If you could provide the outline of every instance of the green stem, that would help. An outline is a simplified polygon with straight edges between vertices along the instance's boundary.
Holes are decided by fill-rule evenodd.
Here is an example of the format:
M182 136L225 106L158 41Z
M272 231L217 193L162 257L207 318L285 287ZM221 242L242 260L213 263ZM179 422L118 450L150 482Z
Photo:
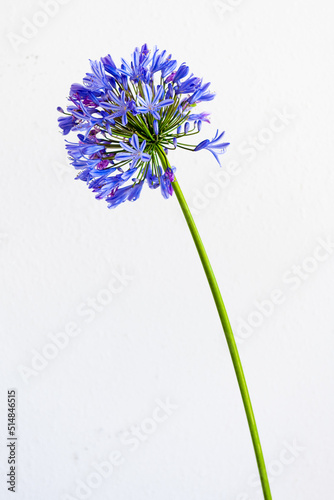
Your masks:
M255 453L258 468L265 500L272 500L270 488L265 464L257 427L248 390L240 358L232 330L222 297L213 271L205 249L189 208L176 178L172 184L175 193L187 223L204 269L217 309L225 335L238 383L246 415ZM163 164L164 169L170 166L167 158L162 148L159 148L158 154Z

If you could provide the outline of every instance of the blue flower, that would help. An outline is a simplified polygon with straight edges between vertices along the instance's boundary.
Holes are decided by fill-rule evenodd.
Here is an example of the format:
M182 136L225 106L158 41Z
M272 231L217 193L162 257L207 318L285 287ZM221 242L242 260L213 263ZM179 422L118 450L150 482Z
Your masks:
M102 62L96 61L90 61L91 67L93 73L87 73L85 78L83 80L87 88L92 91L98 91L102 89L111 88L112 86L105 73L104 67Z
M136 83L141 80L146 82L147 78L147 72L148 74L147 66L150 60L149 51L145 43L139 51L138 46L135 50L132 56L132 60L129 65L123 58L122 60L122 64L119 72L127 76Z
M99 105L99 102L98 97L102 95L102 92L98 91L93 91L86 87L82 85L78 84L72 84L70 90L70 99L79 101L86 105L90 105L97 106Z
M144 182L140 180L132 185L120 188L115 189L106 199L108 203L108 208L115 208L122 203L126 201L135 201L139 198Z
M104 146L93 142L83 141L78 143L70 143L68 142L65 146L70 156L74 159L78 159L84 156L91 156L97 153L105 150Z
M147 113L151 113L155 119L160 120L161 117L158 111L162 108L170 105L174 103L174 99L167 99L160 101L164 94L164 90L162 86L158 86L157 92L154 97L151 89L149 85L143 83L143 90L144 98L138 95L138 101L142 106L136 107L136 111L143 114Z
M205 112L201 112L203 113L195 114L191 114L188 116L188 120L198 121L199 120L204 121L208 123L210 123L210 121L208 117L210 116L210 114Z
M110 55L101 58L101 62L103 63L105 70L106 71L114 77L117 81L121 82L122 80L122 76L120 72L117 68L113 60Z
M221 166L220 159L219 159L218 155L225 153L226 149L229 144L230 143L222 143L224 142L219 143L218 141L220 141L225 133L226 132L222 132L219 136L218 133L218 129L215 136L211 141L207 139L198 144L194 150L194 151L198 151L202 149L206 149L212 153L216 159L220 166Z
M208 83L201 87L197 90L194 93L188 100L189 104L192 104L197 103L203 101L209 101L215 98L215 94L206 91L210 85L210 81Z
M122 141L119 143L126 152L121 152L116 154L115 159L117 161L128 161L132 160L131 167L134 168L138 161L147 162L151 160L151 156L144 152L146 144L145 139L140 146L139 142L138 137L135 133L130 140L132 147Z
M93 191L98 193L96 196L97 199L101 199L109 195L117 189L128 181L136 172L136 168L131 168L125 172L120 173L116 175L110 176L108 171L104 172L99 172L100 176L95 178L90 182L89 186Z
M189 67L184 64L186 63L183 63L176 72L173 78L173 81L176 83L187 75L189 71Z
M211 101L215 95L208 90L210 83L203 83L203 79L193 75L185 62L180 65L165 50L159 51L155 46L151 52L146 43L140 48L136 47L129 62L122 58L120 64L116 63L109 54L98 61L90 61L91 70L84 76L82 84L72 83L69 92L69 104L65 110L57 108L62 115L57 121L63 135L77 132L77 139L71 142L66 141L66 149L73 167L77 172L77 179L85 182L98 199L105 199L111 209L124 202L137 200L145 183L152 189L160 188L163 197L168 198L173 194L174 168L167 168L162 156L178 148L194 151L205 149L209 150L219 162L218 155L224 152L228 144L221 141L222 134L218 136L218 132L212 141L206 140L197 145L183 142L200 131L204 122L209 122L207 111L195 112L197 103Z
M113 104L107 102L100 103L103 108L112 110L113 112L111 115L112 118L122 117L122 123L125 127L128 121L127 117L127 113L134 109L134 100L127 100L125 91L121 91L121 98L117 97L114 93L110 92L108 93L109 99L115 103Z
M161 191L164 198L167 199L171 196L173 192L172 183L175 179L174 173L176 168L172 167L173 168L167 167L167 168L164 173L161 177L161 184L160 182L161 187Z
M176 86L175 93L177 94L188 93L192 93L196 91L200 87L201 83L201 79L193 76L192 76L183 82L177 84Z
M162 170L160 166L157 166L159 167L155 169L158 170L158 175L154 174L152 170L151 164L149 162L147 169L146 176L146 180L148 184L151 189L155 189L159 187L160 183L160 178L162 174Z
M171 59L171 55L166 56L166 52L165 50L160 53L156 47L150 64L150 76L159 71L161 71L162 77L164 78L174 71L177 65L177 61Z
M146 179L148 184L151 189L155 189L160 186L162 195L166 200L171 196L173 192L172 183L175 179L175 167L169 168L168 166L165 173L160 165L156 168L156 175L152 171L151 165L149 164L147 171Z
M63 134L66 135L69 133L78 122L78 120L72 115L69 116L61 117L58 118L58 123L59 127L63 130Z

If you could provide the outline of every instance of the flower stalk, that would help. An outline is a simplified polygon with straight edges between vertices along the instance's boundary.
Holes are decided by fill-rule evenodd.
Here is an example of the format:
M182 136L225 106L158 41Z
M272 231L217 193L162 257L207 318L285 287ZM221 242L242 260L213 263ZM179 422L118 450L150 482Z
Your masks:
M224 332L234 368L240 391L246 415L251 436L255 454L262 487L264 498L266 500L272 500L269 482L260 440L258 431L247 385L240 358L231 326L221 294L212 268L207 254L199 233L187 203L180 187L175 177L173 179L172 186L186 221L197 250L211 290ZM159 157L165 170L170 167L168 160L162 148L159 148Z
M63 135L78 131L76 142L66 141L66 148L73 167L78 171L77 179L85 182L99 200L104 199L112 209L127 201L137 201L146 182L151 190L160 187L162 196L166 199L170 198L174 191L184 215L200 257L217 309L222 324L238 382L253 443L265 500L272 500L262 451L253 411L239 355L229 320L212 268L189 208L174 175L176 169L169 164L166 152L179 148L195 152L205 149L210 152L221 167L220 156L225 153L229 143L223 142L224 132L217 131L213 139L206 139L195 145L184 142L188 136L193 136L200 132L204 121L210 123L208 112L197 113L195 108L201 103L214 100L215 94L209 91L210 82L204 83L202 78L189 74L189 68L184 62L179 66L170 54L155 47L151 52L145 43L140 49L136 46L129 64L124 58L118 67L109 54L98 61L90 61L91 70L83 79L83 85L75 83L71 85L67 110L57 107L62 116L57 119Z

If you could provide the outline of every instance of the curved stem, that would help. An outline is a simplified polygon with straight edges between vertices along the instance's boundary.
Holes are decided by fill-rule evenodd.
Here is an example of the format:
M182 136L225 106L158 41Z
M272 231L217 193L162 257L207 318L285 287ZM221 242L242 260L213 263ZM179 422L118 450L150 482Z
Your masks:
M263 493L265 500L272 500L270 488L265 464L261 445L255 419L249 394L240 358L232 330L222 297L213 271L205 249L189 208L176 178L172 184L175 193L187 223L204 269L217 309L225 335L238 383L246 415L254 449L262 487ZM170 166L167 158L163 150L159 148L159 156L163 164L164 169Z

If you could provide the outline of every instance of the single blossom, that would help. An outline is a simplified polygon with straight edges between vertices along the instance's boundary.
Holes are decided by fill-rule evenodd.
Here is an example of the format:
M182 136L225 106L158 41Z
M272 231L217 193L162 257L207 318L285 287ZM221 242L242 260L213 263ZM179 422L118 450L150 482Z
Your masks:
M203 112L199 114L190 114L188 118L188 120L196 121L199 120L204 121L208 123L210 123L209 117L210 115L210 113Z
M131 146L121 141L119 144L126 152L121 152L116 154L115 159L117 161L127 161L132 160L131 164L131 168L135 167L135 166L139 161L146 162L151 161L151 156L144 152L146 144L145 139L140 146L139 142L138 137L135 133L130 140Z
M136 108L137 113L150 113L156 120L160 120L161 116L159 112L163 107L168 106L174 103L174 99L169 99L161 100L164 94L164 89L162 86L158 86L157 91L155 97L153 94L151 89L149 85L143 83L143 90L144 98L138 96L138 102L142 105Z
M223 154L229 144L230 143L219 142L222 138L225 133L226 132L222 132L219 136L218 133L219 135L218 129L215 136L211 141L207 139L203 141L199 144L196 146L195 151L198 151L202 149L206 149L212 153L220 165L220 160L218 155Z
M134 108L134 100L127 100L126 96L126 92L123 90L121 93L120 97L116 96L113 92L109 92L108 95L110 99L111 103L109 102L101 103L101 106L106 109L110 109L113 113L109 116L114 119L118 117L122 117L122 125L126 126L128 121L127 113L132 111Z

